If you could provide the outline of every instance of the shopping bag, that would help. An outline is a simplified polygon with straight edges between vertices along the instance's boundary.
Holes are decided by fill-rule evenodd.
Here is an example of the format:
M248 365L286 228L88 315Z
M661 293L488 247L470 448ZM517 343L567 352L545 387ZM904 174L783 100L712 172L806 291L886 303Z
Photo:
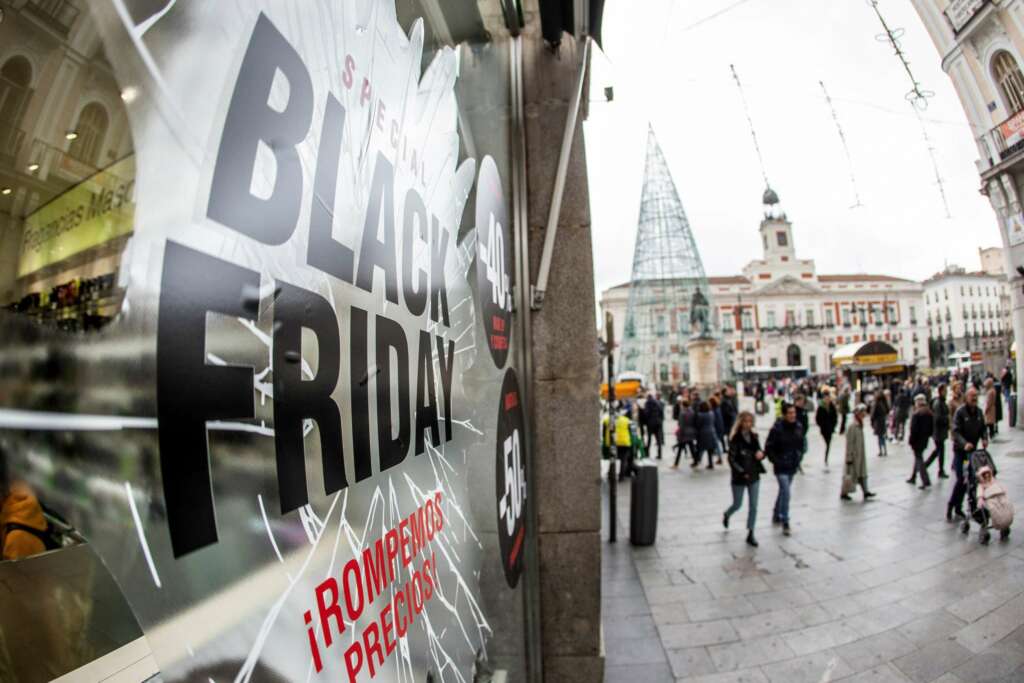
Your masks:
M843 478L842 483L841 493L844 495L848 495L852 493L856 490L856 483L853 477L849 474L845 474Z

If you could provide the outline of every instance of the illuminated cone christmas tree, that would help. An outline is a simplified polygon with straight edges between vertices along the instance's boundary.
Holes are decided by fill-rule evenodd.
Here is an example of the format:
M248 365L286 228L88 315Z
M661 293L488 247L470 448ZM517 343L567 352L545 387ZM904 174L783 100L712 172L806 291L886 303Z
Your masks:
M642 373L648 385L676 384L687 381L688 365L686 345L693 333L691 321L691 304L698 289L710 303L710 291L699 253L687 217L654 132L649 127L645 171L632 270L629 299L620 358L620 370ZM716 336L717 316L711 313L708 326Z

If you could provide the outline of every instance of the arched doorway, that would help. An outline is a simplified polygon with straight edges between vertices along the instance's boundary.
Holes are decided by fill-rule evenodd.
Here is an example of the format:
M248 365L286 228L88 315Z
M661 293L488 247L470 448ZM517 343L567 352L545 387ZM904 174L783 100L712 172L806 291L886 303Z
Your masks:
M801 349L795 344L790 344L787 349L786 355L787 361L787 365L792 366L801 366Z

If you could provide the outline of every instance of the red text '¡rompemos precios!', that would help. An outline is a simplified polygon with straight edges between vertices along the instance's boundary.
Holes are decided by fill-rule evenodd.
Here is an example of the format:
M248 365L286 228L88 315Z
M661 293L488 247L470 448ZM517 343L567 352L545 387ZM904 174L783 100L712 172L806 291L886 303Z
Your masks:
M316 613L325 650L346 630L346 622L353 626L376 598L387 593L390 597L373 622L364 628L361 637L353 638L343 656L349 682L355 681L365 667L373 678L388 656L393 653L399 640L404 637L433 594L438 584L435 553L431 552L417 569L412 563L443 528L442 495L439 490L408 517L364 549L361 557L354 557L345 564L337 577L329 577L315 588ZM303 614L313 662L318 674L323 668L317 634L313 626L314 614L311 609ZM400 589L391 590L396 578L400 578L402 569L406 569L409 578Z

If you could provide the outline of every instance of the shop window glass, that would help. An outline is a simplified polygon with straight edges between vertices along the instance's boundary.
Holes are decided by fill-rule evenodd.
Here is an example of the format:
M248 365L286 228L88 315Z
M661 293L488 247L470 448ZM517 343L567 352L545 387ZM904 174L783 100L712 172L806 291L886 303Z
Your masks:
M993 75L1004 98L1005 103L1010 113L1015 113L1024 108L1024 78L1015 58L1008 52L1000 49L993 58Z

